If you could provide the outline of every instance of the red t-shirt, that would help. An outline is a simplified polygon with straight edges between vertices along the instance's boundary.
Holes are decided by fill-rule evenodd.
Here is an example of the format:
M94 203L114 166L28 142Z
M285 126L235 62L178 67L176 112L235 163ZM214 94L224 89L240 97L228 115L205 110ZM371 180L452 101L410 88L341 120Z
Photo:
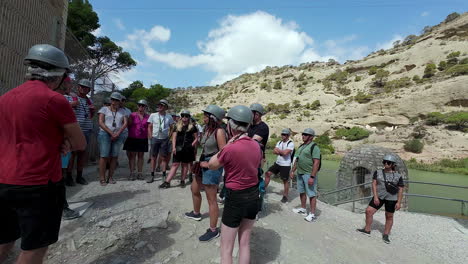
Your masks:
M226 145L218 155L218 160L223 164L225 173L225 183L227 188L234 190L243 190L254 186L258 184L258 171L262 158L262 153L258 142L248 137L244 137L228 145Z
M63 125L77 122L71 106L64 96L53 91L40 81L28 81L0 97L0 149L1 153L0 164L0 183L16 185L42 185L47 184L49 180L56 182L62 180L61 169L60 149L64 136Z

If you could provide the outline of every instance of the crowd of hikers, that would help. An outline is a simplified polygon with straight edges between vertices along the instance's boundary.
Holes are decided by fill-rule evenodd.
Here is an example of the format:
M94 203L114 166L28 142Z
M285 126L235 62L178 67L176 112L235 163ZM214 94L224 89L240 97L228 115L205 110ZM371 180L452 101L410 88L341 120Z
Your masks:
M263 198L273 175L279 175L284 185L282 203L289 202L290 179L295 179L300 197L300 207L294 208L292 212L302 215L307 222L316 221L317 187L318 174L321 164L320 147L313 141L316 134L312 127L302 130L302 143L296 148L291 136L292 131L286 128L281 131L281 138L272 150L266 149L270 131L268 126L261 118L267 113L261 104L255 103L249 106L237 105L227 111L216 105L207 105L203 111L203 124L198 124L190 111L185 109L177 113L168 112L171 103L164 99L159 101L156 112L148 114L148 102L143 99L137 102L137 111L133 112L124 106L128 99L118 92L113 92L98 111L88 94L93 87L91 81L83 79L77 81L77 93L71 92L73 81L70 77L68 60L62 51L50 45L42 44L33 46L24 61L27 66L26 82L0 97L0 148L4 153L0 162L0 259L1 264L17 239L21 238L21 251L17 263L41 263L49 245L58 240L61 219L71 219L81 216L68 207L64 186L87 185L88 181L83 176L83 169L86 159L86 148L93 130L93 117L97 115L99 130L97 137L99 148L99 185L116 184L114 176L120 151L125 149L129 164L128 180L144 180L151 184L159 174L162 178L161 189L169 188L180 167L180 188L190 184L193 207L184 217L198 221L202 220L201 207L202 199L201 190L205 192L209 210L209 227L198 239L203 242L209 241L221 235L221 263L231 263L234 244L237 236L239 243L239 263L250 263L250 238L253 225L262 207ZM395 170L396 158L388 154L384 159L384 169L375 172L372 188L374 195L366 211L366 227L357 231L370 235L373 214L385 204L386 220L383 240L389 244L388 236L393 222L393 213L401 207L403 183L402 178ZM275 163L264 172L265 154L266 150L277 156ZM150 173L145 174L143 168L147 151L150 155ZM219 210L218 203L224 204L220 230L218 226ZM309 197L310 210L305 209ZM75 164L77 173L73 176Z

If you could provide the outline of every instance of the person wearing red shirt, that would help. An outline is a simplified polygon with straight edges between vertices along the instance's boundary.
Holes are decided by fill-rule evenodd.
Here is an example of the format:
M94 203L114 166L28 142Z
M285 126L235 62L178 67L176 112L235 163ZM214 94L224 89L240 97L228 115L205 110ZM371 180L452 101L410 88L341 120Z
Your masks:
M62 50L47 44L40 44L32 47L25 59L27 65L26 82L0 97L0 148L2 152L0 163L0 263L4 261L17 239L21 238L21 252L16 263L41 263L49 246L57 241L59 232L65 195L65 190L62 178L60 153L65 154L70 151L84 149L86 145L84 136L79 126L69 103L64 96L56 92L61 85L69 70L68 60Z
M248 136L247 132L250 124L252 123L253 115L251 111L248 107L239 105L230 109L227 115L229 120L227 130L232 137L219 153L215 154L209 161L208 166L210 170L215 170L224 166L225 175L226 197L222 218L221 237L221 263L232 263L232 253L237 234L239 237L239 263L244 264L250 263L250 236L260 205L259 180L259 171L263 157L263 153L258 142Z

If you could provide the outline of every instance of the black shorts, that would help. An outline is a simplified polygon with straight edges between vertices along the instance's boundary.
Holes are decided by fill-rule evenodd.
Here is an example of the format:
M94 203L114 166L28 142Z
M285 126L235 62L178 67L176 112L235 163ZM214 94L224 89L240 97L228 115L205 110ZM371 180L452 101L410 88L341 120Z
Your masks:
M173 163L189 163L195 161L195 153L193 148L186 148L179 152L176 152L175 156L174 154L173 157Z
M162 139L152 138L151 143L151 153L153 157L157 157L159 153L162 157L166 157L167 156L169 152L168 151L169 139Z
M369 206L374 208L377 210L379 210L385 203L385 211L390 213L394 213L395 212L395 208L397 201L394 201L382 199L379 198L379 204L378 206L374 204L374 199L372 198L369 203Z
M148 152L148 139L146 138L143 139L133 138L128 137L125 142L123 148L123 150L126 150L132 152Z
M45 247L57 242L60 228L61 220L65 199L65 188L63 181L56 183L50 183L46 185L27 186L0 184L0 210L1 214L0 221L0 244L4 244L16 241L21 236L21 249L26 250L31 250Z
M236 191L231 190L226 188L224 208L222 218L222 223L227 226L233 228L239 227L241 222L243 218L254 220L260 208L259 188L258 185L244 190Z
M281 179L284 181L288 181L291 168L290 166L281 166L276 163L275 163L267 170L269 171L276 175L278 175L279 174Z

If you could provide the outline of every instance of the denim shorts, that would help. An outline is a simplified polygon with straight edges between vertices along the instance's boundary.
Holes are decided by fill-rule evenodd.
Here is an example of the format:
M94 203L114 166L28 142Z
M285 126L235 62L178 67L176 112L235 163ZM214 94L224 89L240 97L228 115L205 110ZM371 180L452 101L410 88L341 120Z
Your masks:
M202 168L202 184L209 185L218 185L222 176L223 171L223 167L220 168L216 170L210 170L206 168ZM205 157L203 161L209 161L211 157Z
M117 140L113 141L111 141L111 137L108 133L103 131L99 131L98 138L99 147L100 153L100 157L106 158L111 157L118 157L119 153L121 149L125 139L125 135L121 134L120 135Z
M90 138L91 135L93 131L91 130L84 130L82 131L85 137L87 145L89 144Z
M300 193L306 193L306 194L309 198L317 196L317 183L318 179L316 175L313 185L311 187L308 183L309 177L310 179L310 174L298 174L297 177L297 191Z

